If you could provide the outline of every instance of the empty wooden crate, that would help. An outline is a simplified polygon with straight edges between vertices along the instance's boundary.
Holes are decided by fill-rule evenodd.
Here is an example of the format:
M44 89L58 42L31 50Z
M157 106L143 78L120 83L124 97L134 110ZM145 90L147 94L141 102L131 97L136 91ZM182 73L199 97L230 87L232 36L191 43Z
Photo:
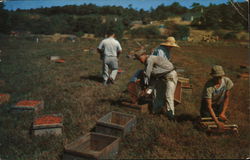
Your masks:
M136 116L128 114L112 111L104 116L98 120L96 124L95 131L101 133L116 136L123 136L129 133L136 125Z
M32 132L35 136L46 135L44 134L60 135L62 134L63 126L63 116L60 114L51 114L49 115L45 115L35 118L34 123L33 121Z
M65 151L63 156L63 160L74 160L95 159L110 159L115 158L116 154L118 153L119 149L120 138L108 135L106 135L99 133L90 132L71 143L65 146Z

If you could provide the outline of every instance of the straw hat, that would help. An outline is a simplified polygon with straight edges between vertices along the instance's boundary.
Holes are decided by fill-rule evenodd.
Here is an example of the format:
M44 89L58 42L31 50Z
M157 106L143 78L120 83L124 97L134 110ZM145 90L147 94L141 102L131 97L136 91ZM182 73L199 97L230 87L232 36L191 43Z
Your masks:
M177 48L181 47L177 44L176 45L176 41L174 37L168 37L166 41L166 42L159 44L161 45L173 47L179 47Z
M224 76L225 74L224 70L223 70L222 66L218 65L214 65L211 70L211 71L210 75L214 77Z

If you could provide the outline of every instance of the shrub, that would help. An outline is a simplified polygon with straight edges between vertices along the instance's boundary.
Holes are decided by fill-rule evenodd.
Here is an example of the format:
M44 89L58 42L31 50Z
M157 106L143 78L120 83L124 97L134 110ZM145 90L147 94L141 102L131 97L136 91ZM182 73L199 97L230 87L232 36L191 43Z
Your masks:
M217 36L221 39L223 39L223 37L228 33L226 31L222 30L215 30L212 34L213 36Z
M160 38L161 36L161 34L158 28L159 27L153 26L149 26L151 27L140 28L134 29L130 31L130 32L132 36L132 37L136 38L134 37L147 38Z
M173 31L172 36L173 36L178 40L187 40L187 39L190 34L190 28L188 26L182 25L177 25L173 26Z
M233 39L237 39L236 33L237 34L236 32L228 32L228 33L224 35L223 39L232 40Z

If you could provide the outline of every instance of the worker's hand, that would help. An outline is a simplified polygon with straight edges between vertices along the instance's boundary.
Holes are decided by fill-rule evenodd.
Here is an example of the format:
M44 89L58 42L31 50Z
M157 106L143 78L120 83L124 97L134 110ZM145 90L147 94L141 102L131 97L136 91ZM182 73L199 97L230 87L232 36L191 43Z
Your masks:
M226 114L220 114L219 117L221 119L224 121L227 121L228 120L226 116L224 115Z
M218 125L218 129L224 129L224 123L222 122L218 122L217 125Z
M142 80L138 79L134 82L139 83L140 83L140 81Z
M140 97L145 97L147 95L146 90L147 89L142 90L140 93Z

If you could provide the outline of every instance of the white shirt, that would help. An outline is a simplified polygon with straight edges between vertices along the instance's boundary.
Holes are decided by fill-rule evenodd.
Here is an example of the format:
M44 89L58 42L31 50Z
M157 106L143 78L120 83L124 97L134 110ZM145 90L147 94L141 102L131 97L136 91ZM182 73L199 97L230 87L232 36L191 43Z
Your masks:
M107 38L101 41L101 42L98 47L98 49L103 50L104 52L104 56L111 57L117 57L117 53L118 51L122 51L122 49L120 43L112 37L108 37L110 38Z

